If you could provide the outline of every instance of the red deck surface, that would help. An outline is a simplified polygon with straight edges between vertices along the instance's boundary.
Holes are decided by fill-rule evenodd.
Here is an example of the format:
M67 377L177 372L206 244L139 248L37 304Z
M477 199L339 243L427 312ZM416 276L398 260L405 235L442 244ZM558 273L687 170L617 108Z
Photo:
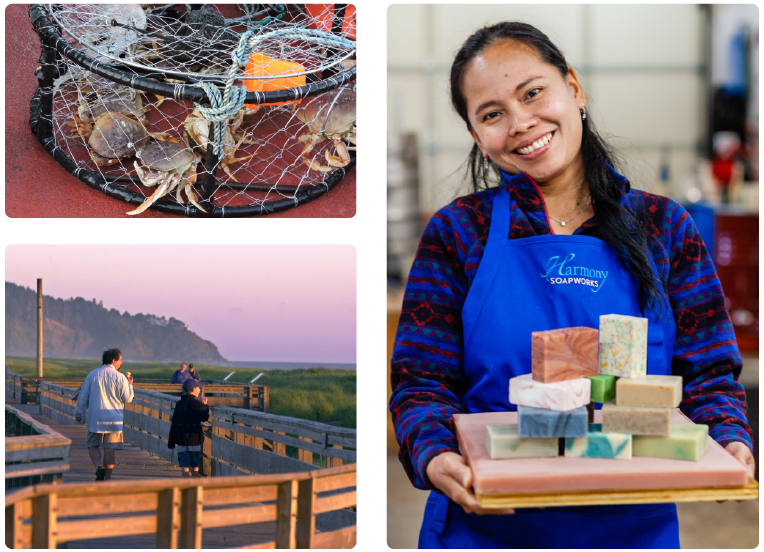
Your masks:
M5 53L6 71L5 96L6 140L5 149L6 159L5 190L6 214L10 217L97 217L128 217L125 213L135 207L90 188L55 162L38 142L29 126L29 105L38 84L34 75L40 54L40 40L34 32L28 16L28 5L19 4L6 7L6 49ZM271 214L267 218L347 218L356 215L356 172L354 168L336 187L317 199L282 212ZM149 209L137 218L157 218L178 216Z

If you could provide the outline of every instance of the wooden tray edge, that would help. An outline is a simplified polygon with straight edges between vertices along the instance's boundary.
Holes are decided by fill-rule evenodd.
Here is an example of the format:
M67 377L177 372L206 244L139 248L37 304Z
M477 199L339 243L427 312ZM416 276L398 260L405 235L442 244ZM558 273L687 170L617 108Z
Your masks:
M518 508L597 505L640 504L689 502L735 500L739 501L758 499L759 483L750 479L746 485L733 487L709 487L669 489L599 491L579 491L559 493L511 494L475 494L480 506L484 508Z

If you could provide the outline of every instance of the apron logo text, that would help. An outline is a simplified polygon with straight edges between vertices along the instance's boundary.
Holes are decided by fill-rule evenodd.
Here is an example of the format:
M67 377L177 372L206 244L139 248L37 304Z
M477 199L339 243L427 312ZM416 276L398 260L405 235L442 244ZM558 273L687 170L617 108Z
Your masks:
M596 270L581 266L572 266L568 264L575 258L575 254L571 253L561 260L559 256L554 256L550 258L547 264L545 273L540 273L541 277L547 280L552 284L576 284L589 286L594 293L598 292L604 284L609 272L608 271Z

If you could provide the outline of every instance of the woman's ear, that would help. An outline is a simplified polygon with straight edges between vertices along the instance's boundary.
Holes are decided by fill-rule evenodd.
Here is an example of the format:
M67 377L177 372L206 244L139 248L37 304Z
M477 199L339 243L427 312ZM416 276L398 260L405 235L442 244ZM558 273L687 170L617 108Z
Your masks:
M480 149L483 156L483 157L487 156L483 148L482 144L478 135L474 130L470 128L469 130L470 134L478 147Z
M585 94L581 85L573 68L569 68L568 74L565 78L566 83L573 94L579 107L582 107L586 105L586 101Z

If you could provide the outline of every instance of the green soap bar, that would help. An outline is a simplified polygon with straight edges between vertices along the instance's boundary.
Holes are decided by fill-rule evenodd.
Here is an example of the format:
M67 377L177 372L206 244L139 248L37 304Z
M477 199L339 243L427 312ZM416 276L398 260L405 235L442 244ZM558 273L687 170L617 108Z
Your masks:
M708 434L708 426L701 424L696 425L678 424L671 424L670 431L670 436L666 437L633 435L632 450L633 456L642 456L699 461L705 452Z
M591 383L591 402L604 403L615 399L615 390L617 377L613 375L602 374L595 376L589 376Z
M585 437L565 438L565 456L574 457L606 458L621 459L631 459L632 455L632 437L630 434L616 433L603 433L601 424L589 424L588 429L588 433Z
M486 445L489 457L493 459L504 458L545 457L559 456L559 438L522 438L518 436L518 426L514 424L486 425Z

